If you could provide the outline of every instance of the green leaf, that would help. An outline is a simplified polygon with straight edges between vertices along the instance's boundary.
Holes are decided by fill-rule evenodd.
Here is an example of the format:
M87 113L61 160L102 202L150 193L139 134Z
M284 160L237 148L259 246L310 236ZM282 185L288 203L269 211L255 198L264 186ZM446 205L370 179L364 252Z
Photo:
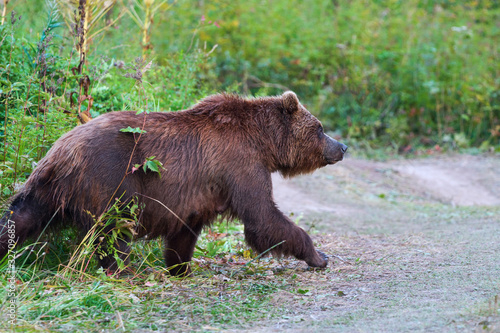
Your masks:
M136 127L137 128L132 128L129 126L126 128L124 128L120 129L120 132L133 133L146 133L146 131L141 129L142 128Z
M148 169L154 172L157 172L161 178L160 168L163 169L163 165L160 161L156 160L155 159L156 156L152 156L147 158L143 165L143 169L146 173Z
M147 169L149 169L154 172L159 172L158 167L153 161L146 161L146 163L144 165L144 171L146 172Z

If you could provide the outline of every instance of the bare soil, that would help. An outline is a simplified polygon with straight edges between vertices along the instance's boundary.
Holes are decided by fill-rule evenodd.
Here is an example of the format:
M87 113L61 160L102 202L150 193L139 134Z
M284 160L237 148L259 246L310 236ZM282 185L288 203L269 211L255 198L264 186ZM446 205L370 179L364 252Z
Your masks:
M500 155L480 156L458 155L408 160L378 162L349 158L334 166L330 166L308 175L286 180L277 175L273 178L275 200L280 208L307 229L311 229L318 247L330 256L329 268L319 272L306 272L297 276L306 294L281 292L273 297L272 302L286 314L273 322L263 323L254 331L327 332L483 332L500 332L500 306L498 300L500 293Z

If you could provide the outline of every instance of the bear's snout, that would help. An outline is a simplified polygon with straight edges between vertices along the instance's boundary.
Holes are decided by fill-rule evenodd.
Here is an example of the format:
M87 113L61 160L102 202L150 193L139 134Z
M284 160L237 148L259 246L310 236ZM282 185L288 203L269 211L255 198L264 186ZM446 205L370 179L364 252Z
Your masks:
M346 144L340 143L341 145L341 149L343 154L347 151L348 147L349 146L344 145Z
M326 162L329 164L335 164L335 163L343 160L343 157L348 148L345 144L341 143L334 139L326 135L326 145L324 154L325 156Z

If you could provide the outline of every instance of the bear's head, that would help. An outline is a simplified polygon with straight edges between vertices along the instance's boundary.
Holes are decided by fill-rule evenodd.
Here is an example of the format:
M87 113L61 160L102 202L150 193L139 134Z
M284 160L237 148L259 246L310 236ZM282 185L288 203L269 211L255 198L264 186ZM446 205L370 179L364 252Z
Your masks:
M318 168L341 161L348 147L325 134L321 122L308 111L299 101L295 93L288 91L281 96L282 106L282 111L288 119L287 123L289 128L287 137L285 137L286 156L282 156L282 164L279 171L285 176L292 176L298 174L311 172Z

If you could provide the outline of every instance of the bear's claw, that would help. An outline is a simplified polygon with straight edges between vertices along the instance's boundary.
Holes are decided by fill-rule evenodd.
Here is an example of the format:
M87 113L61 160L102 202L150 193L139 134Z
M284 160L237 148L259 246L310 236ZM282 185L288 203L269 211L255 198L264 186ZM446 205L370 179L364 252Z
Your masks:
M318 254L319 254L321 258L325 260L327 263L328 261L328 257L324 252L317 250L316 250Z
M310 262L308 262L309 268L326 268L328 263L328 256L324 253L322 251L316 250L317 253L319 257L314 263Z

